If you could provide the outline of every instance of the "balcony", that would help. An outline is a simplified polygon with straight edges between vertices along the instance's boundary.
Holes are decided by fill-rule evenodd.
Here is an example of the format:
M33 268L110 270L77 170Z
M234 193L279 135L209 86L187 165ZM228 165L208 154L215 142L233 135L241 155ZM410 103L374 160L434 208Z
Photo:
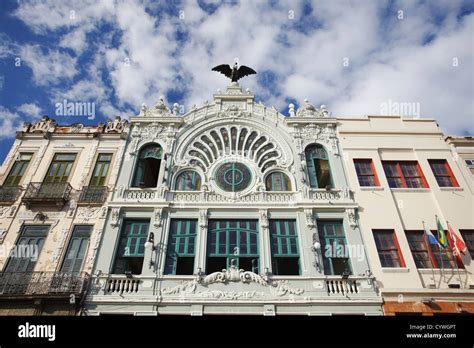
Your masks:
M27 188L22 200L27 206L36 205L55 205L59 208L62 208L69 199L71 194L72 188L69 183L30 183Z
M80 204L97 205L101 205L106 201L108 193L108 186L85 186L82 190L78 202Z
M11 205L15 202L19 195L20 191L19 187L17 186L0 186L0 206L3 205Z
M81 295L85 292L89 278L88 274L84 272L80 273L43 272L42 272L4 272L0 274L0 297L16 297L20 296L35 297L57 297L75 295Z

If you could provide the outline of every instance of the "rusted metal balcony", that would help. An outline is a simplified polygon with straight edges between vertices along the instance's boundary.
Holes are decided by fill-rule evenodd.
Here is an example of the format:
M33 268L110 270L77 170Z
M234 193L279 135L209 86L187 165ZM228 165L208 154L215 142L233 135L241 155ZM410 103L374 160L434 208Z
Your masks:
M69 199L71 194L72 188L69 183L30 183L27 188L22 200L27 206L36 205L55 205L59 208L62 208Z
M50 272L2 272L0 275L0 297L15 297L19 296L36 297L51 297L77 295L82 295L85 291L89 280L89 276L86 272L76 273Z
M11 205L15 202L19 195L20 194L20 190L18 186L0 186L0 205Z
M87 204L96 205L94 204L101 205L106 201L108 193L108 186L83 186L78 202L80 204Z

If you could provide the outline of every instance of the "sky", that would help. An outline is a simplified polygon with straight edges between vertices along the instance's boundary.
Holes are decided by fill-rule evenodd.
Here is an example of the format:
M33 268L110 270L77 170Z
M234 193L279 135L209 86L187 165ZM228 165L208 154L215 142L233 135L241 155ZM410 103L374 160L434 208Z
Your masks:
M445 134L474 135L474 2L457 0L419 1L414 0L398 1L369 0L347 1L249 1L81 0L39 0L27 1L1 0L0 5L0 164L4 160L14 140L15 132L25 122L32 122L47 114L61 124L97 124L118 115L125 118L138 114L141 104L155 105L162 94L168 104L180 103L182 113L209 100L218 88L224 89L228 82L226 77L210 70L214 65L240 63L254 68L258 74L240 80L242 88L250 88L257 100L287 115L289 102L300 106L306 98L315 106L325 105L333 116L358 117L365 115L398 114L409 117L435 118ZM69 114L57 106L65 101L71 103L87 103L88 111Z

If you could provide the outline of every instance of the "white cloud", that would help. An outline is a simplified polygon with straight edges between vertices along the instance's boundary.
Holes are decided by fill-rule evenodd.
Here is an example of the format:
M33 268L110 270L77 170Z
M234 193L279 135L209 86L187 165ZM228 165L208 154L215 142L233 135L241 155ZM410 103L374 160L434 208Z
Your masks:
M336 115L347 116L380 113L380 103L390 101L420 103L422 116L436 118L446 133L474 132L473 117L473 94L474 49L472 38L474 13L459 19L464 3L448 1L427 2L417 1L371 1L363 2L313 1L311 14L302 2L288 1L273 3L245 1L237 3L206 1L210 5L220 4L210 16L196 2L184 1L172 14L166 14L160 4L145 0L128 2L107 0L81 2L69 1L63 2L34 0L20 4L15 14L37 34L59 33L58 47L73 49L77 57L72 57L62 50L43 49L35 45L22 46L20 52L22 57L32 69L35 82L41 86L54 85L51 94L54 100L65 97L77 100L95 99L104 113L130 112L129 105L137 111L141 103L154 104L160 95L173 90L186 91L186 99L179 102L187 108L210 99L217 88L225 88L228 79L209 70L216 64L232 63L235 58L261 72L268 70L276 77L272 86L259 83L259 76L243 79L242 85L249 88L269 106L285 107L285 97L301 101L307 97L314 105L324 103ZM89 46L93 45L91 66L78 66L78 58ZM113 32L99 37L96 30L103 22L111 25ZM84 70L86 76L72 85L68 83ZM185 33L186 41L177 40L178 33ZM457 58L460 66L452 67L453 58ZM103 76L111 83L112 88L107 87ZM111 46L113 34L118 45ZM398 19L399 11L403 11L403 19ZM93 31L93 43L88 39ZM290 19L289 11L295 15Z
M56 84L70 80L78 73L77 66L77 59L72 57L68 53L63 53L57 50L43 49L38 45L26 45L19 48L19 56L32 70L34 82L39 86L46 86L52 84Z
M39 106L33 103L27 103L19 106L17 109L19 112L31 118L39 118L42 110Z
M1 105L0 106L0 140L6 138L11 138L22 124L22 120L19 114L15 112L13 112Z

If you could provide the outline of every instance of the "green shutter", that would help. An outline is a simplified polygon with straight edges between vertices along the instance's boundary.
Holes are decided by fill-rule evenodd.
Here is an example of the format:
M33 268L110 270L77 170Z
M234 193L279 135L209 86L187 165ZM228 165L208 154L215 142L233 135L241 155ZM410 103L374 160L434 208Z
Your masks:
M230 267L232 264L238 268L241 267L241 259L252 259L253 271L258 272L259 252L258 229L258 224L256 220L213 220L210 224L208 239L208 257L225 257L227 260L227 267Z
M67 182L73 165L75 160L76 154L55 154L53 161L51 164L46 177L45 178L44 182L49 183L63 183Z
M22 153L21 155L20 153L20 158L16 161L15 162L10 171L3 185L6 186L18 186L27 168L31 158L32 154L30 153Z
M36 256L39 257L43 245L49 229L49 225L44 226L28 225L23 227L20 237L16 244L17 248L16 247L17 252L22 248L17 246L30 246L27 248L36 248ZM20 255L12 255L7 262L7 266L4 272L30 272L34 270L37 260L30 256L35 256L33 255Z
M95 165L89 185L90 186L103 186L105 183L109 169L112 156L111 154L99 154L98 158Z
M196 230L197 226L197 220L193 219L173 219L171 222L170 234L168 243L167 254L165 265L165 274L176 274L177 262L179 257L195 257L195 244L197 232Z
M61 272L72 273L80 272L87 250L89 243L90 235L92 227L90 226L75 226L71 239L70 239L68 248L64 259L61 268Z

